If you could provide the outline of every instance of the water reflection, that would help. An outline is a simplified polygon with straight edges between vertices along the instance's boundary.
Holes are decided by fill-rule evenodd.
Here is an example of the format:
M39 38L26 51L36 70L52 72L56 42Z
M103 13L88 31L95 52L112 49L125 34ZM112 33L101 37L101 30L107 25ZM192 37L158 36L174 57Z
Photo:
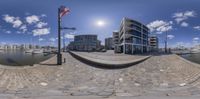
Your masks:
M0 64L12 66L17 66L32 65L37 63L41 63L40 62L45 60L48 59L54 55L50 54L36 54L26 53L22 50L4 50L2 51L1 49L0 54Z
M181 55L182 57L190 61L200 64L200 53L195 53L197 54L189 54Z

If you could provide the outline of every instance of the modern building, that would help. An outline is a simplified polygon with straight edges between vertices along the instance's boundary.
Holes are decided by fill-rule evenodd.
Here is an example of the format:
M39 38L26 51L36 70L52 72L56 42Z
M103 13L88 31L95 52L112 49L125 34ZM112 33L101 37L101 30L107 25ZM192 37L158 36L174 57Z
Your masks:
M23 49L30 49L30 45L28 44L22 44L20 48Z
M18 49L18 45L12 45L12 49Z
M1 44L0 46L0 50L4 49L4 48Z
M120 52L126 54L133 54L144 53L148 51L148 38L149 30L146 26L139 22L128 18L123 18L122 22L121 20L121 24L120 28L119 33L113 33L115 46L115 52ZM118 43L117 45L117 41L118 39Z
M100 40L97 40L97 51L99 51L103 49L103 45L102 47L101 42Z
M97 35L94 35L90 34L88 35L78 35L74 37L74 41L69 43L68 47L70 50L83 51L96 51L98 46L98 44Z
M150 36L149 39L149 45L150 51L158 51L159 47L158 43L159 45L159 41L157 36L156 36Z
M114 31L113 34L113 40L114 52L116 53L120 53L120 50L118 46L119 46L119 32L118 31Z
M4 49L7 50L7 49L11 49L13 47L10 45L6 44L5 46L4 44Z
M105 38L105 49L110 50L112 50L114 46L113 42L113 38L111 37L107 38Z

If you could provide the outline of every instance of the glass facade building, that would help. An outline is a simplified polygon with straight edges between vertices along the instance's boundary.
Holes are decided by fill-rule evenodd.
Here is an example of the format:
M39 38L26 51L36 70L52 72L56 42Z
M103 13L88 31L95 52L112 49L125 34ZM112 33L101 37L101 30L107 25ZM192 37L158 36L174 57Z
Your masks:
M97 35L78 35L74 37L74 41L69 44L68 47L70 50L83 51L96 51L98 46L97 43L98 45Z
M148 51L148 43L149 45L148 41L149 29L144 25L139 22L136 21L128 18L123 18L123 20L122 20L118 36L118 44L115 45L115 47L117 51L114 52L120 52L126 54L133 54L144 53ZM114 39L116 39L115 37Z

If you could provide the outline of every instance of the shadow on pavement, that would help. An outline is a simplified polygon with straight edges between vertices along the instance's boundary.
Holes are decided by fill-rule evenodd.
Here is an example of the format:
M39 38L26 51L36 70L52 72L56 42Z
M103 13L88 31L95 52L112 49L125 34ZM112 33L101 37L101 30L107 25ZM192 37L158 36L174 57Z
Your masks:
M74 53L69 52L70 54L71 55L75 58L84 63L93 67L104 69L120 69L127 68L140 63L148 59L148 58L142 60L132 63L127 64L113 65L107 64L97 63L93 61L86 59L74 54Z

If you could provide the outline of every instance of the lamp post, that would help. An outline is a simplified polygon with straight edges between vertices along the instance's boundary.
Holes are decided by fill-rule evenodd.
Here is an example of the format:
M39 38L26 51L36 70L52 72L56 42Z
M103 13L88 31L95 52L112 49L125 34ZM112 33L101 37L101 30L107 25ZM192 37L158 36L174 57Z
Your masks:
M69 8L64 7L66 6L60 6L62 7L58 8L58 46L57 59L57 65L62 65L62 60L61 47L61 29L62 31L61 24L61 17L64 16L64 15L69 13L70 12Z
M62 38L59 36L61 36L60 32L61 34L61 27L60 29L61 23L60 25L61 21L60 12L61 11L59 7L58 10L58 47L57 60L57 65L62 65L62 59L61 48L61 44L60 46L61 42L60 39Z
M166 32L165 45L165 53L167 53L167 43L168 37L167 36L167 32Z

